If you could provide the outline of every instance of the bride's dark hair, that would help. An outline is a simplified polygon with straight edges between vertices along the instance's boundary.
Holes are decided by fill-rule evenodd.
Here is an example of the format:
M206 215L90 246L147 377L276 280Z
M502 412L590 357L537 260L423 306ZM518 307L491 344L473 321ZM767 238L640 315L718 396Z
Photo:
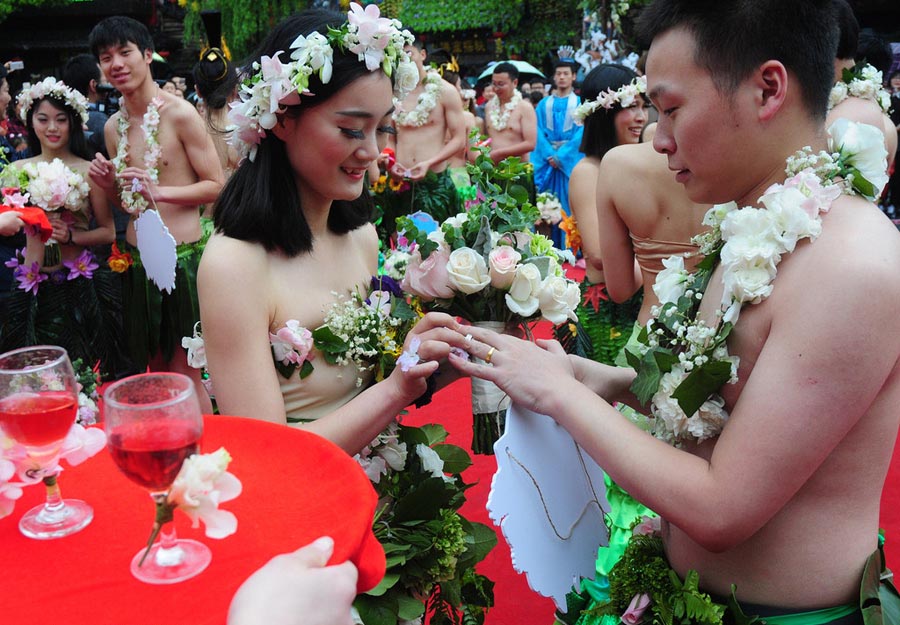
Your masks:
M580 151L586 155L602 159L608 151L617 145L617 139L615 125L615 117L623 109L617 102L611 109L599 108L585 119L584 128ZM634 71L624 66L616 64L602 64L592 69L584 79L581 88L582 101L587 102L596 99L599 94L610 89L614 91L628 84L638 76Z
M313 249L313 236L301 209L295 174L290 164L283 141L269 130L260 143L254 160L245 159L226 184L215 206L214 221L216 231L233 238L262 244L267 251L280 250L291 258ZM326 35L329 27L337 29L347 20L345 15L323 10L309 10L286 19L277 26L255 52L244 68L244 72L252 73L251 63L280 50L282 62L289 60L290 46L299 34L308 35L315 31ZM310 77L309 90L313 95L304 95L301 104L288 109L283 115L299 115L306 108L320 104L357 79L368 74L365 63L359 61L356 55L334 48L332 80L323 85L315 74ZM327 224L330 231L340 234L356 229L368 221L372 212L372 201L365 188L360 197L353 201L333 200Z

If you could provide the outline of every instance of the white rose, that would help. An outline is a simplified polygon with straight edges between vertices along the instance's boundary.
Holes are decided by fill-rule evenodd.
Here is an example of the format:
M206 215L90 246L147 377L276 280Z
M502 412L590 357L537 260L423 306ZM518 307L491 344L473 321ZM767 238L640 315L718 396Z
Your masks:
M415 89L419 81L419 75L417 67L414 63L408 61L404 61L398 64L395 79L396 88L402 94L406 94Z
M525 263L517 268L515 276L508 292L505 296L505 300L508 307L513 313L526 317L533 315L538 310L539 304L538 296L541 285L541 277L539 269L533 264Z
M465 294L472 294L480 291L490 284L490 276L484 258L472 249L467 247L463 247L451 252L447 266L450 284Z
M834 107L848 97L849 91L847 84L842 81L835 84L830 93L829 97L828 108L829 110Z
M443 471L444 462L437 453L429 446L419 443L416 447L416 453L420 458L423 468L426 472L430 472L433 477L445 478Z
M747 262L742 262L727 268L723 275L724 292L738 302L744 303L749 302L755 304L768 297L773 289L772 283L777 271L775 264L759 260Z
M510 287L515 276L516 268L522 257L520 253L510 246L505 245L494 248L490 253L488 261L489 267L489 272L492 286L499 289L506 289Z
M539 294L539 306L543 317L556 325L563 323L567 320L577 321L577 316L574 311L580 300L580 291L577 283L558 276L549 276L543 281Z
M779 262L781 253L785 251L779 241L774 216L767 210L751 208L744 208L738 211L729 212L721 224L722 237L726 241L721 253L722 264L727 265L759 259L774 263Z
M854 168L869 182L873 185L877 196L887 183L887 152L885 148L883 134L881 130L872 126L851 121L840 117L828 130L829 139L828 143L829 151L838 152L843 156L848 156L847 163Z
M392 469L396 471L400 471L404 469L407 457L407 446L405 442L400 442L394 439L377 448L377 453L387 464Z
M808 198L798 187L783 187L776 192L764 195L759 199L773 216L778 240L787 253L793 251L799 239L809 237L815 239L821 232L821 221L816 218L812 218L803 207Z
M461 228L468 220L468 213L462 212L452 217L447 218L443 223L448 224L455 228Z
M686 288L686 284L690 274L684 269L684 260L682 256L672 256L662 261L665 268L659 272L652 288L659 300L660 305L668 303L676 303L680 297L684 294Z

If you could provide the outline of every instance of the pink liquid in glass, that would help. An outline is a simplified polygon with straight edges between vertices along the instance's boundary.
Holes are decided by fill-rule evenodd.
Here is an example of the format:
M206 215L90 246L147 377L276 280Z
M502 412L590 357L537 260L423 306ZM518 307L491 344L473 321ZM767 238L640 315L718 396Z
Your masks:
M77 401L70 392L48 392L36 393L28 392L15 394L0 400L0 426L9 437L28 447L47 447L63 441L75 420L77 409Z
M116 428L110 435L108 441L108 448L115 463L128 478L151 491L164 491L172 484L186 458L199 451L200 431L196 424L187 422L169 421L130 423Z

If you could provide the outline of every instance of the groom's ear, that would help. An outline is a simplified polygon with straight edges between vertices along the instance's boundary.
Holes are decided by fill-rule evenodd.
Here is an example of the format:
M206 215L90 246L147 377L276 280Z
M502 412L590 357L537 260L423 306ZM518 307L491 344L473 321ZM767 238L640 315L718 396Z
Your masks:
M771 60L761 64L751 77L754 87L757 91L756 104L759 121L769 121L774 118L784 105L788 95L788 91L791 85L789 75L784 65L780 61Z

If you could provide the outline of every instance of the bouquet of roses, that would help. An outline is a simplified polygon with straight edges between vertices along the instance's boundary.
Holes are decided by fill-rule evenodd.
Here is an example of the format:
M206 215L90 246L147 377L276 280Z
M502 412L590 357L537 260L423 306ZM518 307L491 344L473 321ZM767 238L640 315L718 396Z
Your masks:
M541 218L538 209L529 202L527 190L519 182L524 180L526 166L518 157L510 157L495 166L489 156L489 147L483 146L474 165L468 170L479 191L478 200L472 203L468 211L447 219L432 233L421 232L410 219L398 219L398 230L407 242L409 255L402 283L404 290L416 296L426 309L443 311L501 331L521 327L528 333L528 323L543 318L555 324L577 319L575 310L580 298L578 283L565 277L562 265L563 260L575 262L570 253L555 249L550 239L533 231L534 224ZM477 453L492 453L493 443L503 431L507 400L491 383L473 379L473 413L475 420L473 450Z
M365 625L393 625L399 622L421 623L426 616L431 624L456 623L483 624L486 610L493 605L493 582L474 572L474 566L486 556L496 543L496 535L488 526L467 521L458 511L465 500L466 485L459 474L472 463L464 449L444 443L448 432L441 426L433 424L420 427L408 427L394 423L356 456L380 497L373 528L387 555L387 572L381 583L374 589L358 597L354 604L356 621Z

